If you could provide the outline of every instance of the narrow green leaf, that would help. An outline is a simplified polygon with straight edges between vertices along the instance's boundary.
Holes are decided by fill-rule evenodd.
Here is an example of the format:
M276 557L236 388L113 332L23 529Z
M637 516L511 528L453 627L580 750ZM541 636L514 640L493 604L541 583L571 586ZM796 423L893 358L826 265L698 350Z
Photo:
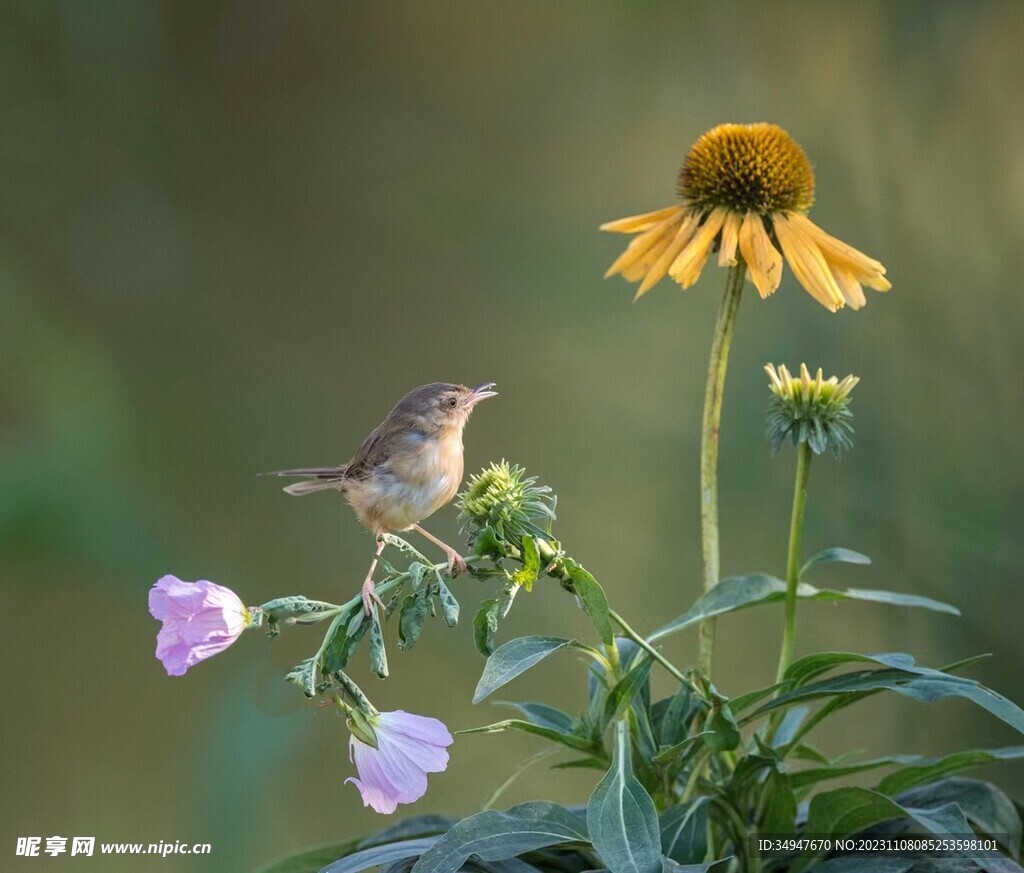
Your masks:
M604 721L608 723L618 718L626 708L632 705L636 697L641 696L644 689L648 687L648 678L654 661L648 655L631 666L623 678L611 689L605 702Z
M503 644L489 656L471 702L478 703L498 689L556 651L571 645L573 641L562 638L535 636L528 636L511 640Z
M379 831L363 839L358 845L357 849L363 849L409 839L440 835L444 833L454 824L456 820L448 817L434 814L423 814L402 820Z
M316 667L315 658L310 658L303 661L289 672L285 677L286 680L299 686L306 697L311 698L315 696L316 674Z
M478 652L486 657L492 654L494 650L494 643L498 625L498 601L494 599L488 599L481 602L480 607L473 621L475 646Z
M359 851L335 861L322 869L319 873L355 873L375 867L381 867L421 856L442 838L434 836L384 844Z
M574 733L576 720L569 714L555 707L540 702L521 702L501 701L503 705L511 706L519 710L530 723L549 728L566 733Z
M824 766L805 769L793 773L791 777L795 789L801 789L815 784L819 782L844 777L885 767L889 767L912 763L921 760L921 755L904 755L896 754L849 764L835 764L829 763Z
M837 562L864 565L871 564L871 559L867 555L851 550L838 547L823 550L807 561L800 571L801 577L811 568L819 564Z
M621 720L616 727L615 745L610 769L594 789L587 806L587 826L594 846L611 873L659 873L662 869L661 841L658 818L653 801L639 781L633 776L627 724Z
M388 677L388 668L386 652L382 628L375 608L374 610L369 627L369 649L371 670L379 677L383 679Z
M518 719L507 719L489 725L457 731L458 735L493 733L501 732L507 730L518 730L538 736L580 751L593 752L596 748L593 740L587 737Z
M450 590L445 584L439 572L435 571L437 591L437 595L442 607L442 613L445 621L448 627L455 627L458 622L460 611L460 607L458 602Z
M573 589L584 609L590 618L600 638L605 645L614 645L614 634L610 617L607 599L602 588L592 575L581 566L573 562L568 564L568 571L572 580Z
M754 574L746 576L725 578L710 591L697 600L686 613L652 633L647 639L651 643L697 624L705 619L751 607L784 599L786 584L782 579L766 574ZM800 583L796 592L799 598L825 601L860 600L909 607L917 607L957 615L961 614L955 607L926 597L892 592L863 589L820 589L806 583Z
M535 850L567 842L586 842L588 838L585 824L576 814L556 804L543 802L521 804L504 812L490 810L475 814L457 823L427 851L422 856L413 868L413 873L456 873L473 854L485 862L502 861Z
M709 796L701 796L689 802L670 807L661 814L659 821L662 851L665 856L680 864L691 864L701 862L707 851L707 831Z
M399 649L406 652L413 647L418 640L428 613L428 607L427 598L417 591L416 593L405 596L399 615Z
M1015 760L1024 758L1024 745L987 750L974 750L957 752L942 757L925 760L916 755L914 762L900 762L912 764L885 777L878 785L878 791L888 795L894 795L916 786L968 769L999 761Z

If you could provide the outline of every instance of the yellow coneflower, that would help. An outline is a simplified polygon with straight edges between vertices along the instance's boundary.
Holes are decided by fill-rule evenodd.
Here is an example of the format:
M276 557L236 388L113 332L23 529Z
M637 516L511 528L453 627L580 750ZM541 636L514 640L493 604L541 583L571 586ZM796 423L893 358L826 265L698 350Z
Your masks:
M635 298L642 296L667 274L685 289L696 282L716 242L719 266L735 266L739 252L762 299L778 289L784 257L797 279L818 302L833 312L848 304L855 310L866 304L862 285L884 292L891 287L882 264L821 230L805 215L814 201L814 174L804 151L782 128L773 124L721 124L701 136L688 152L679 176L679 191L683 204L602 224L604 231L639 234L606 273L606 277L620 273L630 282L641 282Z

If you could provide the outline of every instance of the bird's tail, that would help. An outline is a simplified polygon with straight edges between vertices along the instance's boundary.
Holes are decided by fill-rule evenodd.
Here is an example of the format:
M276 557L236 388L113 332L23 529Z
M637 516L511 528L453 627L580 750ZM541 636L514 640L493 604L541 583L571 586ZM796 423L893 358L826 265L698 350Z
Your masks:
M273 475L285 477L300 477L307 478L307 481L300 482L287 486L282 490L294 496L300 496L318 491L343 489L347 470L345 466L333 467L297 469L270 472L262 475Z

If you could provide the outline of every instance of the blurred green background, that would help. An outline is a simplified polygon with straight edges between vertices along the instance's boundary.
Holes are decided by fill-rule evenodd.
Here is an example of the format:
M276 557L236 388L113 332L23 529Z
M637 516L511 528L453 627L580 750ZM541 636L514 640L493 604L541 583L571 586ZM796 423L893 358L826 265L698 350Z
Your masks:
M1024 341L1020 313L1024 220L1023 9L1017 2L260 3L129 0L118 3L10 2L0 12L3 107L0 285L0 565L3 580L5 696L1 766L4 869L244 871L291 849L382 827L349 785L344 724L282 683L280 673L316 649L318 630L292 628L271 644L257 633L176 680L152 657L158 624L146 613L147 588L163 573L219 581L255 604L289 592L334 600L355 593L373 546L335 494L292 500L257 471L343 461L404 391L429 380L498 381L502 396L479 409L467 432L467 471L507 456L558 491L560 537L644 631L684 611L699 587L697 453L704 366L724 273L714 267L686 294L667 281L635 306L630 285L600 277L626 240L597 233L600 222L670 204L684 151L702 131L722 121L777 121L807 150L818 175L817 223L887 264L895 289L858 313L827 314L788 275L767 303L746 292L729 375L722 447L723 571L783 570L794 453L771 457L763 435L767 361L857 373L855 450L839 463L823 458L813 468L806 549L843 544L872 554L872 567L832 569L818 581L915 592L961 604L964 618L854 604L802 608L797 649L906 650L932 665L993 651L973 675L1024 701L1020 599ZM468 703L481 666L468 623L484 586L458 581L465 619L455 632L433 622L412 654L392 653L392 679L371 679L362 654L353 671L379 706L439 715L457 729L497 720L503 710ZM923 706L902 700L848 715L819 740L829 750L942 752L1018 742L1006 727L963 703ZM458 739L450 767L412 812L470 813L538 742L523 735ZM717 680L728 694L768 683L774 671L782 609L763 608L720 622ZM117 841L211 841L211 859L13 859L16 836L57 834ZM587 634L586 621L560 589L542 586L519 600L504 633ZM509 689L514 697L582 702L584 669L568 655ZM585 799L592 775L534 769L504 799ZM986 773L1021 794L1024 769L1007 767ZM680 664L696 655L694 635L667 642ZM444 509L431 528L455 538L455 509Z

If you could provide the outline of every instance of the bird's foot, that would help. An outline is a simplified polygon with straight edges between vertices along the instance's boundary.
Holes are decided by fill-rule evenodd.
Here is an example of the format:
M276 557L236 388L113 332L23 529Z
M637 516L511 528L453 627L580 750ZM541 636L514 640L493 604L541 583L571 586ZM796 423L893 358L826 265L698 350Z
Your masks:
M446 553L448 561L448 573L452 579L467 571L467 565L465 561L455 550L449 549Z
M364 582L361 589L361 596L366 616L370 618L373 614L373 605L377 604L383 612L385 605L381 599L376 593L374 580L368 577Z

